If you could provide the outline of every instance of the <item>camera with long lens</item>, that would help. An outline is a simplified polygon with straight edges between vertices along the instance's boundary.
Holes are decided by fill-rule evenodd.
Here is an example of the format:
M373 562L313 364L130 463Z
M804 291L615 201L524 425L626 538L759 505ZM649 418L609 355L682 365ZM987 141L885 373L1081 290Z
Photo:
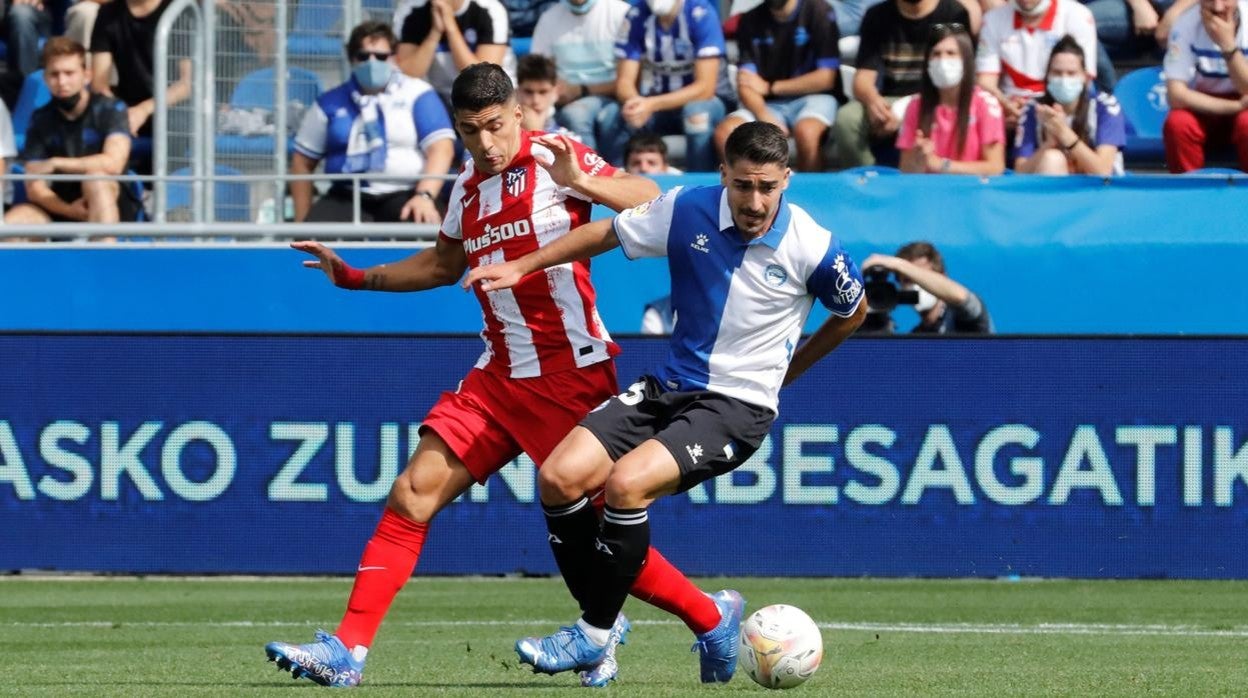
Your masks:
M901 289L888 268L877 266L863 270L864 288L868 302L868 314L860 330L862 332L893 332L893 323L890 313L899 305L915 305L918 301L918 291L913 289Z

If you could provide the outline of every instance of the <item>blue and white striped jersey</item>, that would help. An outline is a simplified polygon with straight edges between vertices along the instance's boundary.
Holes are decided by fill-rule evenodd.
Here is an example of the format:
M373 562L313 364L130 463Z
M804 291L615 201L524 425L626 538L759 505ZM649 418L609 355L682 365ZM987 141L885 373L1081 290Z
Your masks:
M678 391L709 390L776 411L779 390L815 297L837 317L853 316L864 295L862 277L857 267L830 231L820 226L805 211L783 199L772 228L761 237L745 242L733 222L724 186L699 187L676 187L658 198L617 215L612 225L628 258L667 256L672 284L672 301L676 317L666 362L655 374L665 388Z
M640 95L647 96L671 93L692 83L694 79L694 63L701 58L723 58L725 54L725 41L717 10L711 0L685 0L671 27L665 29L645 3L634 5L628 13L629 30L626 38L615 44L616 59L640 61L641 67Z

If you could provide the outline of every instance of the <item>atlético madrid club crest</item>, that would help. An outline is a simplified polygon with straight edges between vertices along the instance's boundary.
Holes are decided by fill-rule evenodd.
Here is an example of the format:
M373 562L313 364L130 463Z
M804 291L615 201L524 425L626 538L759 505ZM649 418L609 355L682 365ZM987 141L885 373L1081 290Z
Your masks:
M508 192L513 198L518 197L524 192L526 185L526 168L522 167L518 167L505 171L505 184Z

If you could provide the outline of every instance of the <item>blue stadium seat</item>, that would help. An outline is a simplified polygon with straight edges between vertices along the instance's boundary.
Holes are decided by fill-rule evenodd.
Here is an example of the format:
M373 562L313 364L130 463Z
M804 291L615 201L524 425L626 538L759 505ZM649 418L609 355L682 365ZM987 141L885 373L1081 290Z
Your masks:
M1127 142L1124 156L1130 160L1153 160L1164 159L1164 145L1162 137L1162 130L1169 108L1164 77L1159 66L1136 69L1120 78L1115 88L1114 94L1122 106L1127 125Z
M237 109L257 109L272 111L276 94L274 68L268 67L248 73L236 86L230 100L230 107ZM226 134L217 136L215 142L217 151L223 155L265 155L273 152L273 135L248 135ZM311 106L322 91L320 79L314 72L298 67L288 67L286 79L287 98L289 102L299 101L305 108ZM299 124L288 124L288 128L297 128ZM288 139L287 151L290 150L292 139Z
M42 70L37 70L26 76L11 116L16 148L20 153L24 145L26 134L30 124L31 116L35 110L49 102L51 98L50 93L45 83Z
M214 207L216 221L247 222L250 218L250 193L248 183L237 181L217 181L214 190ZM192 202L192 183L188 181L175 181L169 183L166 201L167 209L171 210L190 206ZM239 170L219 163L214 169L215 175L240 175ZM185 167L170 174L176 176L184 176L193 174L191 168Z
M287 39L287 50L291 56L326 58L345 58L343 22L343 3L324 0L309 1L304 0L297 3L293 24ZM381 15L387 23L392 20L395 7L395 0L363 0L361 9L363 19ZM401 27L394 27L396 33L400 31Z
M510 42L512 49L517 59L531 52L532 37L513 37Z

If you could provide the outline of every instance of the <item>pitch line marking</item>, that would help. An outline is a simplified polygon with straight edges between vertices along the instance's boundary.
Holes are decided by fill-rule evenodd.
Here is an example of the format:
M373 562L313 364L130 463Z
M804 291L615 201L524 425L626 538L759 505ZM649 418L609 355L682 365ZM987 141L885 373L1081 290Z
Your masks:
M1032 635L1158 636L1165 637L1248 638L1248 628L1210 629L1187 625L1143 624L1045 623L1036 624L900 623L843 622L818 622L820 629L856 632L891 632L913 634ZM331 627L334 622L229 620L221 621L122 621L77 620L73 621L0 621L0 628L118 628L181 627L266 628ZM392 619L387 621L387 626L426 627L481 627L504 626L511 627L556 625L563 621L545 619L456 621L449 620L401 621ZM632 624L642 626L676 626L684 624L675 620L635 620Z

